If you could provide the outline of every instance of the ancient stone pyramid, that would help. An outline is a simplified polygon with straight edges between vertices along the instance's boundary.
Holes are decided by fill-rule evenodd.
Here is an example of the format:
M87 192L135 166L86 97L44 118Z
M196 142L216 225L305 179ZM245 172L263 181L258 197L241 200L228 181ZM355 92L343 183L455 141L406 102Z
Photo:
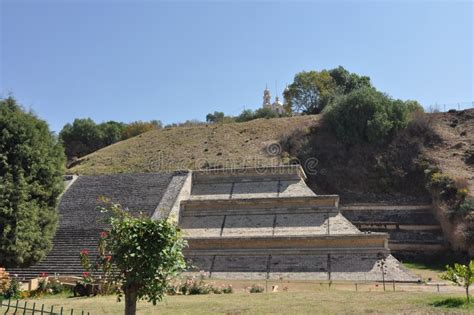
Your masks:
M189 171L169 173L123 174L91 176L80 176L73 180L64 194L59 205L59 227L53 242L53 249L41 262L26 268L9 269L10 273L25 279L37 277L40 272L62 275L81 275L83 270L80 264L79 251L86 248L93 256L97 251L97 244L100 232L107 228L103 221L103 215L97 208L101 196L109 198L135 214L142 213L156 219L167 218L178 222L189 244L184 254L192 265L189 272L204 271L212 278L273 279L277 278L319 280L382 280L382 269L387 280L410 281L418 280L402 269L387 247L387 233L362 233L341 214L338 208L339 198L334 195L320 196L313 193L305 183L305 174L299 166L282 166L278 167ZM384 268L379 267L383 260Z
M185 254L196 271L205 272L208 276L216 278L255 279L266 279L349 280L382 280L382 269L386 280L405 281L416 281L416 278L407 273L390 253L388 246L388 233L365 233L360 231L341 214L338 208L339 199L338 195L316 195L305 185L305 175L300 166L284 166L282 167L209 170L192 172L190 197L181 201L178 222L189 244Z

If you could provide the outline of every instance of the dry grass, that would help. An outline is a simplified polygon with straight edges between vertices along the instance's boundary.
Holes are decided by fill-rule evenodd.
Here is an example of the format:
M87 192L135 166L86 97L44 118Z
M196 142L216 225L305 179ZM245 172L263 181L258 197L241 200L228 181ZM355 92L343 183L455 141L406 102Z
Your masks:
M148 172L166 171L181 169L196 169L216 166L233 167L250 166L273 165L280 162L280 157L269 155L265 147L278 141L282 135L299 128L307 128L319 122L320 116L302 116L297 117L270 119L259 119L244 123L238 123L189 127L177 127L152 131L124 141L109 146L82 158L79 163L69 169L68 173L89 174Z
M468 306L454 303L445 303L445 301L460 300L461 295L427 293L419 292L355 292L321 289L311 291L268 293L259 293L253 294L240 292L226 295L174 296L166 297L164 301L155 306L145 302L140 302L138 306L138 314L292 314L361 314L365 313L382 314L429 314L439 313L450 314L467 314L474 309L472 304ZM118 303L114 296L106 297L82 298L49 298L38 301L47 305L64 306L68 309L83 310L88 311L92 314L121 314L124 308L123 302Z
M474 154L474 109L453 113L439 113L433 114L434 130L443 140L441 144L432 148L427 149L426 154L429 158L436 162L444 173L460 181L464 181L469 190L471 195L474 194L474 165L467 162L470 156Z

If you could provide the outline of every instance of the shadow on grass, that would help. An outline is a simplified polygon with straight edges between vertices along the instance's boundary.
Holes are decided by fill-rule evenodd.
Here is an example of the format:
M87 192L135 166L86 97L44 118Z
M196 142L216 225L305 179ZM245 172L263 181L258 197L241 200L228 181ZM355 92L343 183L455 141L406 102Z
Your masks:
M411 260L407 259L406 261L403 261L403 263L406 267L410 268L426 270L441 271L446 271L446 265L452 265L457 262L459 263L460 261L453 258L454 257L447 256L449 257L443 256L441 257L436 257L436 259L424 260L426 259L416 260L418 259Z
M437 307L456 308L465 308L474 309L474 303L468 303L466 298L447 298L446 299L438 300L430 304L433 306Z

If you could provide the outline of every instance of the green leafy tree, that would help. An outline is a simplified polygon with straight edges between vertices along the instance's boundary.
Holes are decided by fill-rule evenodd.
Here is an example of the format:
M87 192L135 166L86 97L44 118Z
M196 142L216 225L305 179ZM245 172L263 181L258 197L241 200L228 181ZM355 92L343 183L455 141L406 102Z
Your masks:
M75 157L81 157L97 150L104 146L102 131L96 123L90 118L84 119L75 119L73 124L66 124L58 135L64 146L66 155L69 160Z
M275 118L280 116L275 112L272 110L268 108L260 108L256 110L254 114L254 119L263 118Z
M288 107L297 112L301 112L309 114L315 114L319 113L338 96L344 95L361 88L366 87L372 87L369 76L360 76L354 73L349 72L340 66L331 70L301 72L296 75L293 83L289 85L287 90L285 90L284 95Z
M366 87L355 90L347 95L338 97L332 104L325 109L323 118L326 126L335 133L338 139L345 143L352 143L367 142L372 143L385 141L398 130L405 127L408 121L408 111L403 101L392 99L386 95L371 88Z
M186 265L182 251L186 244L176 226L164 220L156 220L143 216L133 216L115 203L102 210L111 215L109 221L111 228L107 235L106 245L112 257L112 262L118 270L118 283L122 283L122 289L125 295L125 314L135 314L137 299L146 299L154 304L162 300L171 279L186 268Z
M239 122L244 122L249 121L255 119L253 110L247 109L245 111L244 109L238 117L237 115L236 121Z
M457 285L465 288L466 297L468 304L470 301L469 288L474 282L474 260L472 260L466 265L455 263L454 267L446 266L447 271L439 277L443 278L442 279L450 281Z
M211 123L222 123L224 120L225 116L224 112L219 112L215 111L214 113L210 113L206 115L206 122Z
M101 141L103 146L105 146L110 145L119 141L122 140L122 135L124 128L125 130L126 125L123 123L113 121L110 121L99 124L98 127L99 128L102 141Z
M31 112L25 112L17 103L13 97L0 100L0 264L7 267L27 266L39 261L48 253L52 246L52 239L55 233L57 222L57 215L56 206L58 197L63 189L63 183L62 176L64 169L65 158L63 149L57 139L50 131L46 122L39 119Z
M417 101L413 100L407 100L406 102L405 100L405 105L409 113L424 113L424 109Z
M372 87L369 76L360 76L354 73L351 73L341 66L338 67L328 71L330 76L331 76L337 86L338 94L347 94L351 92L360 88L367 87Z

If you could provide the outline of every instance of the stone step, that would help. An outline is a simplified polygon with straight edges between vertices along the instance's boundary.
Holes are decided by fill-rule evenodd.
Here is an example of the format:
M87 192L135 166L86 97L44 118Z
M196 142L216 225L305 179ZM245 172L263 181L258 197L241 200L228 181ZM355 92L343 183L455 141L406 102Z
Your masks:
M240 199L195 200L185 200L181 202L181 216L212 215L235 214L250 215L257 214L292 213L316 212L320 211L324 212L331 211L339 212L337 210L339 199L338 195L322 195L318 196L289 197L275 198L262 198Z
M265 251L269 250L274 251L282 250L286 251L291 250L301 250L306 251L319 250L334 251L341 250L363 251L369 249L382 252L387 251L387 235L384 233L372 233L370 234L360 233L358 234L336 235L324 235L318 236L310 235L288 236L251 236L243 237L239 236L235 237L200 237L186 238L188 243L187 252L194 251L227 251L231 252L238 251Z
M211 278L237 279L248 278L290 279L313 280L359 280L382 281L382 272L380 266L380 257L375 253L353 253L349 254L312 254L300 255L296 254L288 255L277 254L271 255L225 255L195 256L191 255L187 257L190 265L195 266L190 270L206 271ZM388 255L384 262L385 266L384 271L386 281L416 282L418 278L405 271L393 256Z
M290 180L299 179L307 179L300 165L288 165L284 166L259 168L236 168L199 170L192 172L192 180L193 184L204 183L215 183L238 182L263 181L262 179L270 180L281 179L286 179Z

